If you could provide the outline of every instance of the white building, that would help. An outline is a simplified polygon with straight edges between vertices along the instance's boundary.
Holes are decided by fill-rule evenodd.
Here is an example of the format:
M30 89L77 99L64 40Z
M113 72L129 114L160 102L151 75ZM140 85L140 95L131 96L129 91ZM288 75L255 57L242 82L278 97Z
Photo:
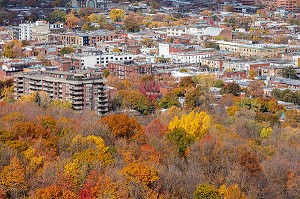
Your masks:
M80 64L82 69L85 69L89 67L93 67L102 66L107 67L107 64L110 62L129 61L133 60L133 56L132 54L116 53L109 53L105 54L99 54L95 55L89 54L65 55L66 58L68 58L79 61Z
M202 58L206 58L211 56L211 53L209 52L187 52L185 53L170 53L170 58L176 63L200 63L202 62Z
M167 30L167 36L171 37L176 36L180 36L184 34L191 35L197 35L195 36L203 35L206 28L210 26L208 25L204 24L200 26L182 26L168 27Z
M169 51L170 47L170 44L166 43L159 43L159 57L161 57L168 58L170 54L170 49Z
M63 28L63 24L49 24L48 22L44 21L37 21L34 23L29 23L19 24L19 40L33 40L41 42L45 42L48 41L48 35L50 32L51 31L60 30Z
M19 39L22 40L32 40L32 32L33 24L29 23L30 24L19 24Z

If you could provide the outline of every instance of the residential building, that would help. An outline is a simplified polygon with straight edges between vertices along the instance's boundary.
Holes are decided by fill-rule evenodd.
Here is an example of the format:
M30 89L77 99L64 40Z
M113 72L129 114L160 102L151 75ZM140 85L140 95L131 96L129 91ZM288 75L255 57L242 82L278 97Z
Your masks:
M132 54L120 53L100 53L96 54L80 53L82 54L66 55L64 57L72 61L72 66L76 69L85 69L89 67L97 67L102 66L107 67L109 62L128 61L129 61L133 60L133 56Z
M173 63L201 63L202 59L202 58L206 58L211 56L211 52L188 52L184 53L171 53L170 56L171 60L175 62Z
M123 62L111 62L108 64L108 68L107 68L109 72L116 75L121 79L129 79L129 78L134 76L151 75L152 73L152 65L150 64L146 64L136 63L132 61L127 61Z
M55 71L51 72L47 71L37 71L39 72L19 73L15 78L14 85L15 97L18 98L26 94L29 94L33 92L42 91L48 93L49 97L53 99L58 99L64 101L71 101L73 109L77 111L92 110L97 111L98 114L104 114L108 112L108 98L105 84L106 80L103 79L101 73L89 71L71 72Z
M252 58L276 58L280 56L280 54L287 52L292 52L300 50L299 46L282 45L270 44L246 44L230 42L222 41L218 41L219 46L221 51L227 51L232 52L236 54L236 56Z
M82 33L72 33L74 32L69 33L53 34L49 34L49 41L52 42L56 42L59 44L68 45L87 46L95 47L99 45L101 43L107 41L112 41L116 39L120 39L125 37L125 35L120 33L121 34L117 34L113 32L104 31L102 30L97 30L99 31L95 31L88 33L90 34Z
M22 40L32 40L32 31L33 25L32 23L29 23L25 24L19 24L19 39Z

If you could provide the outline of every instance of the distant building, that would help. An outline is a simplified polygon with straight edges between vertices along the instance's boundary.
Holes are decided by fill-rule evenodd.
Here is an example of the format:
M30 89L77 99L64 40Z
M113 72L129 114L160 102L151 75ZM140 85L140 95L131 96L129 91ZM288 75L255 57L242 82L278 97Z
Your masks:
M49 33L57 33L62 31L63 29L63 24L49 24L48 22L44 21L37 21L34 23L27 23L19 24L19 40L25 40L30 41L32 40L40 42L48 42L48 37Z
M280 45L272 44L247 44L237 43L222 41L218 41L219 46L221 51L228 51L234 53L235 53L236 56L254 58L275 58L280 57L281 54L287 52L292 52L300 50L299 46Z
M127 79L133 76L151 75L152 73L152 65L150 64L141 64L135 63L132 61L128 61L126 62L110 62L107 69L108 69L110 73L114 74L120 78L121 79Z
M133 56L132 54L120 53L105 53L93 54L81 53L83 54L65 55L65 57L70 60L71 60L73 68L76 69L85 69L89 67L94 67L103 66L107 67L109 62L129 61L133 60Z
M58 99L64 101L71 101L74 110L79 111L88 110L92 110L97 111L98 114L104 114L108 112L108 97L106 93L106 88L105 84L106 80L103 79L100 73L88 71L74 72L68 72L57 71L53 72L39 72L21 73L15 76L14 85L15 97L18 98L26 94L29 94L33 92L42 91L46 92L53 99Z

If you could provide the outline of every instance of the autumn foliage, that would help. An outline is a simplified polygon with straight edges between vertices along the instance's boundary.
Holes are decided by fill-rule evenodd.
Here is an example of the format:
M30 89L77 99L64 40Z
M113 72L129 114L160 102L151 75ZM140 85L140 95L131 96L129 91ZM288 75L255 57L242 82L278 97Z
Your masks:
M13 103L2 101L0 105L0 197L5 198L70 198L74 199L115 198L225 198L229 199L262 198L297 198L300 194L299 159L299 114L295 111L287 111L272 99L256 98L243 98L229 94L223 96L218 106L208 108L203 104L188 108L174 106L164 111L151 114L134 116L123 113L106 115L101 117L93 112L78 113L57 103L53 103L43 93L29 95ZM172 93L177 96L183 96L190 88L182 87ZM139 94L150 103L154 102L144 93ZM287 115L281 124L279 118L283 111ZM125 89L121 93L129 93L133 90ZM199 91L206 92L198 86Z

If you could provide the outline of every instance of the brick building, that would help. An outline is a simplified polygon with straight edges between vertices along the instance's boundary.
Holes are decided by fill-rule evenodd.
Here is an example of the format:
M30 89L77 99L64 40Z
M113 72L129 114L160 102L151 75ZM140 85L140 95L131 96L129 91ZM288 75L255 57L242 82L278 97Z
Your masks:
M98 111L96 112L101 115L108 112L108 98L105 83L106 80L104 80L99 72L86 71L74 72L64 72L60 71L48 72L40 72L20 73L15 77L14 84L15 97L18 98L25 94L29 94L33 92L42 91L48 93L49 97L53 99L58 99L64 101L71 101L73 109L77 111L90 110Z
M152 65L150 64L139 64L135 63L132 61L128 61L124 62L114 62L108 63L108 68L109 72L114 74L118 76L121 79L127 79L133 76L138 75L138 76L145 75L151 75L152 73Z

